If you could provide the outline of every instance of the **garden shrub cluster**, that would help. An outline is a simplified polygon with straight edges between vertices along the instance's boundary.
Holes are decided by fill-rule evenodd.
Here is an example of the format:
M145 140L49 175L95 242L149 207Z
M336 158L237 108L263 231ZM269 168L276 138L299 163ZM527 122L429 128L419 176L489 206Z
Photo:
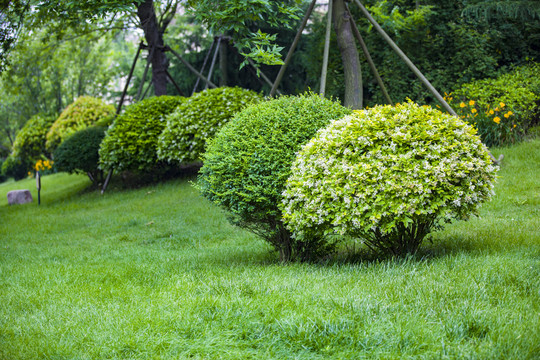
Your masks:
M81 96L64 110L53 124L46 136L46 148L48 152L52 152L68 137L76 132L86 128L99 122L108 121L115 112L115 108L99 99L87 96Z
M86 173L92 181L96 183L102 181L102 171L98 168L99 162L99 151L100 145L105 135L106 127L94 126L77 132L63 142L54 152L54 167L59 171L64 171L70 173Z
M159 138L157 151L159 159L180 163L189 163L199 161L207 140L215 136L218 130L233 117L233 115L248 105L262 101L263 96L253 91L239 88L222 87L222 88L207 89L188 98L171 114L167 118L167 123Z
M474 128L456 117L442 113L430 107L408 103L396 106L380 106L353 114L331 123L302 148L294 162L282 201L283 219L296 238L318 234L324 236L335 234L352 236L360 239L375 252L396 255L415 252L425 237L437 226L453 219L464 219L477 212L480 203L490 198L497 169L492 163L488 150L478 137Z
M107 131L99 149L100 163L100 168L104 170L112 169L121 170L128 170L149 171L159 165L157 154L157 141L166 124L165 117L172 112L183 102L184 98L176 96L160 96L150 98L128 106L123 113L117 117Z
M55 118L44 115L35 115L26 122L22 129L18 132L13 144L12 153L14 157L19 157L26 160L28 163L33 162L43 157L50 157L50 155L47 151L46 146L46 137L47 133L55 121Z
M313 255L312 251L322 250L325 245L314 239L295 242L290 233L284 226L279 206L286 181L290 174L290 168L300 147L314 136L317 130L327 125L332 121L352 112L338 103L313 94L305 94L298 96L285 96L270 101L248 106L223 127L216 137L210 140L206 151L203 155L203 166L199 172L198 187L204 196L230 212L232 222L257 234L267 241L278 251L283 261L307 258Z
M487 79L473 82L466 84L446 97L451 102L461 118L477 127L480 137L489 146L498 146L517 142L523 137L531 127L539 123L540 115L540 64L531 64L520 67L511 72L494 79Z

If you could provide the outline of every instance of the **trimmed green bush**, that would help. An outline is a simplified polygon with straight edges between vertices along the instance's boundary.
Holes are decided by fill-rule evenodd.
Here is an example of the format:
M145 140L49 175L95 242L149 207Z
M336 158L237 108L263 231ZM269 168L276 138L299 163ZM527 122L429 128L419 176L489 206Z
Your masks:
M466 84L447 97L452 103L461 118L477 127L481 139L489 146L499 146L512 143L521 140L530 128L539 123L540 115L540 64L532 64L517 68L510 73L501 76L495 79L486 79Z
M279 208L285 183L290 174L290 167L299 148L314 136L317 130L325 126L333 119L338 119L352 112L338 103L322 98L314 93L298 96L286 96L270 101L250 106L239 113L211 140L203 157L203 166L200 171L198 186L204 196L230 212L232 222L255 233L270 243L280 254L282 261L293 259L307 260L325 246L316 239L302 242L294 242L281 220L281 212Z
M113 168L117 170L129 170L150 171L158 164L157 151L157 143L158 137L165 127L165 117L172 112L183 102L185 98L174 96L161 96L149 98L126 107L125 112L118 116L106 133L99 151L101 169L106 170Z
M53 123L55 122L55 118L43 115L35 115L26 122L22 129L18 132L13 145L13 156L24 159L29 163L33 163L44 156L46 157L50 157L50 155L47 151L46 146L46 136Z
M380 106L354 114L333 122L303 147L293 165L281 206L284 221L298 239L304 236L340 234L361 238L368 247L376 252L397 255L415 252L425 237L442 223L454 219L466 219L472 214L476 214L480 203L490 199L497 169L492 163L488 150L478 137L474 128L456 117L441 112L430 107L409 103L396 106Z
M54 152L54 166L57 171L62 171L70 173L86 173L95 184L102 180L102 171L98 168L99 162L99 151L100 145L105 135L106 127L90 127L77 132L64 141Z
M10 155L5 160L2 165L2 174L7 177L12 177L16 181L22 180L27 177L30 168L32 169L33 164L24 159Z
M167 123L158 140L158 147L157 151L159 159L171 162L188 163L199 161L207 140L215 136L216 132L238 112L250 104L262 101L262 95L250 90L242 89L237 87L233 88L224 87L205 90L195 94L191 97L186 99L174 112L167 117Z
M5 161L4 159L0 159L0 183L1 183L5 182L8 178L2 171L4 161Z
M104 119L109 119L115 112L115 108L111 105L107 104L100 99L87 96L81 96L64 110L53 124L46 136L46 149L51 153L68 137L76 132L95 124Z

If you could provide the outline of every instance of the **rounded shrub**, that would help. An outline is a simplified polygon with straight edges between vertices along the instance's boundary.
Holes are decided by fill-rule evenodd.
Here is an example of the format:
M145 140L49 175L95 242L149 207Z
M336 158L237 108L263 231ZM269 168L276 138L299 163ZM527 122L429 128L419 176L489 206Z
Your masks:
M281 212L278 206L281 201L286 180L290 174L290 167L299 148L314 136L317 130L327 125L331 120L341 118L351 111L335 102L322 98L314 93L298 96L288 96L249 106L238 114L222 128L215 138L210 140L206 151L203 155L203 166L199 173L198 186L205 197L229 211L233 223L249 230L262 237L278 250L283 262L294 258L304 260L314 255L325 246L314 239L302 243L294 242L281 220Z
M157 143L158 137L165 127L165 117L176 109L182 102L184 98L176 96L160 96L150 98L126 107L125 112L119 115L107 131L99 151L101 169L133 170L148 171L158 165L157 150Z
M157 151L159 159L171 162L186 163L198 161L208 139L214 137L218 130L233 117L233 115L252 103L262 102L263 96L253 91L240 88L222 87L202 91L185 100L174 112L167 117L167 123L159 138Z
M86 173L93 182L99 182L102 177L102 172L98 169L99 159L98 153L100 145L105 135L106 127L90 127L77 132L64 141L54 152L54 166L57 171L62 171L70 173Z
M46 136L46 147L48 151L52 153L65 139L76 132L95 124L99 121L109 118L116 112L112 105L107 104L100 99L87 96L81 96L64 110L52 125Z
M409 103L396 106L380 106L353 114L331 123L303 147L293 165L281 205L284 220L288 228L299 238L308 234L339 234L361 238L368 247L376 252L397 255L414 252L428 233L442 223L454 219L465 219L476 213L480 203L491 197L497 169L492 163L488 150L476 134L476 129L454 116L444 114L430 107Z
M46 148L46 136L56 118L43 115L35 115L26 122L22 129L18 132L13 145L13 156L25 159L28 163L32 163L43 156L48 157L50 156Z
M16 181L22 180L27 177L30 168L32 170L32 163L27 161L27 160L20 157L13 156L13 154L6 158L2 165L1 172L6 177L12 177Z
M6 182L5 181L9 178L5 175L4 174L1 169L2 169L3 164L5 160L4 159L0 159L0 183Z

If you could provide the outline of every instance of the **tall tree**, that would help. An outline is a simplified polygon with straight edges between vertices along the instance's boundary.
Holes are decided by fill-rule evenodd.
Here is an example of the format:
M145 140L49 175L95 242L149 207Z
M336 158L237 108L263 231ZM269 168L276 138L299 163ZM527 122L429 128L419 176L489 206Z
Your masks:
M333 21L337 39L337 43L341 54L344 72L345 87L344 106L354 109L361 109L363 101L363 91L362 76L358 51L352 28L352 22L344 0L333 0Z
M68 27L84 33L91 31L107 31L111 29L125 28L131 25L136 21L138 27L143 30L148 47L155 50L148 52L153 55L151 61L153 75L152 79L155 89L156 95L165 95L166 91L167 78L166 74L168 62L164 53L163 34L177 11L180 0L165 0L161 1L147 0L122 0L102 2L98 0L68 1L56 0L54 1L35 1L31 7L24 8L22 16L26 16L29 26L34 27L47 27L59 37ZM18 9L8 3L5 13L5 18L12 24Z

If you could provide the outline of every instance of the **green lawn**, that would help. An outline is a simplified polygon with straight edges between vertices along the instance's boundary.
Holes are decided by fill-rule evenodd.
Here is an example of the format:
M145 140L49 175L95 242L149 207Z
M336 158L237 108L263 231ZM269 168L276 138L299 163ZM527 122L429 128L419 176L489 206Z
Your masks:
M84 190L90 183L82 176L59 174L43 177L42 205L7 206L6 193L12 189L29 188L37 200L34 179L0 184L0 359L374 359L430 358L443 359L540 359L540 139L510 148L495 150L506 155L493 201L483 207L480 218L448 226L425 245L417 256L399 260L369 261L359 253L342 253L322 263L281 265L268 245L249 234L229 226L223 213L199 196L186 178L133 190L112 189L104 195Z

